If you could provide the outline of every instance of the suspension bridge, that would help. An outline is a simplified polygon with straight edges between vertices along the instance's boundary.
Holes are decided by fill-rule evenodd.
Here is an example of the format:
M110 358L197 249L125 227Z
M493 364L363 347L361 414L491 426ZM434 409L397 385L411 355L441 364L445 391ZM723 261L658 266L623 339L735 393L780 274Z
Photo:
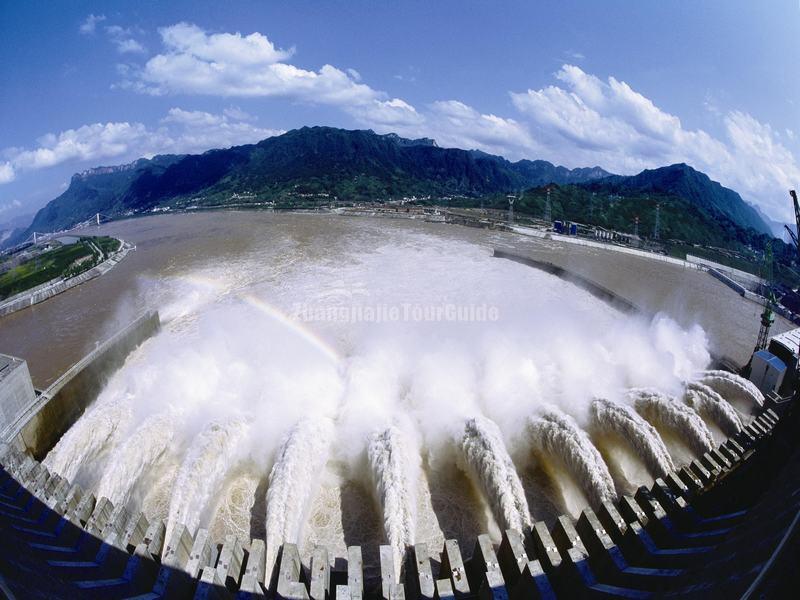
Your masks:
M42 232L34 231L23 241L18 244L16 248L29 244L37 245L46 242L64 234L75 230L82 229L93 226L97 226L112 221L111 217L98 212L90 218L75 225L71 228L67 230L62 230L54 232Z

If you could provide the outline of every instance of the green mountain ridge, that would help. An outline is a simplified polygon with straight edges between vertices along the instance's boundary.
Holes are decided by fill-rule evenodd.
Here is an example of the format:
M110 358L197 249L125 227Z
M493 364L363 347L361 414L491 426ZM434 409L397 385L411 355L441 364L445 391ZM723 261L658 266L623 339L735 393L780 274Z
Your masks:
M616 175L604 178L587 186L588 189L601 188L618 194L643 193L649 192L673 195L684 199L713 213L726 216L738 225L751 228L761 233L771 234L772 230L755 208L743 201L739 194L710 179L706 174L696 170L683 162L666 167L645 170L636 175L627 177Z
M515 162L479 151L440 147L431 139L408 140L395 134L379 135L370 130L346 130L327 127L304 127L252 144L210 151L196 155L162 155L115 167L98 167L74 176L68 189L39 211L28 229L13 237L18 243L34 231L43 232L64 229L100 213L115 216L147 211L157 206L194 204L215 206L236 203L272 201L280 207L307 206L315 198L367 202L415 196L475 205L477 199L554 184L572 186L590 193L603 193L640 197L647 194L660 194L666 203L674 197L697 208L701 217L685 215L689 218L709 219L759 233L769 233L770 229L757 212L738 195L685 164L644 171L634 176L612 175L599 167L570 169L541 160L522 160Z

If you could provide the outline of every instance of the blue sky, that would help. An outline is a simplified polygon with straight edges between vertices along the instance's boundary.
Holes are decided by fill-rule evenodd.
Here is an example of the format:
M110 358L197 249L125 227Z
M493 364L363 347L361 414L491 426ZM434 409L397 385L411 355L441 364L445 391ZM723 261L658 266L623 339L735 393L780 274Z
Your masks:
M100 164L118 164L157 153L192 152L250 142L299 126L322 124L436 138L440 145L482 149L512 158L541 158L570 167L599 165L613 172L628 173L675 162L687 162L737 191L773 218L790 220L787 188L800 185L800 46L797 42L800 8L798 0L743 1L601 2L307 2L82 2L0 1L0 224L16 215L33 212L65 189L72 173Z

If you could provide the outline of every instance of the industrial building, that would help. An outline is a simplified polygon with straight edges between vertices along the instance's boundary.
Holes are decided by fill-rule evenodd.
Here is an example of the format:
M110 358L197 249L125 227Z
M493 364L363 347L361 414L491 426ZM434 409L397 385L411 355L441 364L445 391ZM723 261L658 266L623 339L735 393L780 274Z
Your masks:
M753 355L749 379L766 395L788 396L792 394L796 386L798 361L800 354L800 328L796 328L789 331L771 337L766 349L757 350Z

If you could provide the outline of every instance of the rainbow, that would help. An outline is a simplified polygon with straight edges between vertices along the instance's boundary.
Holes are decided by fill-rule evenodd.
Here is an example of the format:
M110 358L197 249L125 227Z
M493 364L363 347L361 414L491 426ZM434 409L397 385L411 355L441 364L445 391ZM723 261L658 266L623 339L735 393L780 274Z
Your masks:
M331 361L338 366L341 361L341 357L334 347L329 344L325 339L301 322L287 314L277 307L250 293L244 294L238 296L248 305L258 310L263 314L269 317L274 321L286 327L311 345Z
M194 274L188 274L178 278L195 286L213 290L219 292L221 296L233 292L235 296L273 321L286 328L305 341L312 347L338 367L342 360L341 356L331 344L317 333L297 319L288 314L280 308L268 302L249 292L236 293L232 288L211 277Z

